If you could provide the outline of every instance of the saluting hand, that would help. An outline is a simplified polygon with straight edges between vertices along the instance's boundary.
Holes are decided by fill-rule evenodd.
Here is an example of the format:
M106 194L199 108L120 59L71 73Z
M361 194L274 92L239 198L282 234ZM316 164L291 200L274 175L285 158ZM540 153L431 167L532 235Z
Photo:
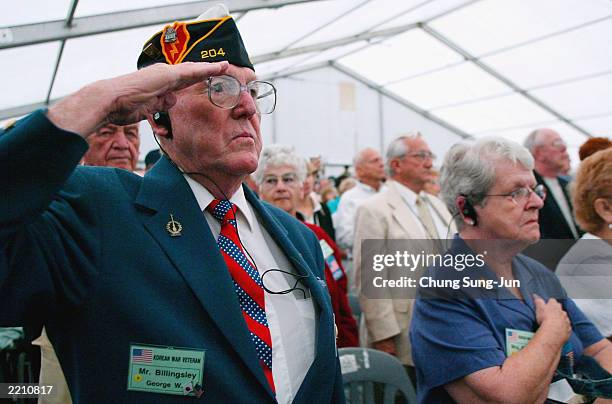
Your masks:
M129 74L105 80L98 81L84 87L75 93L66 97L50 108L47 114L49 119L57 126L63 129L74 132L86 137L101 125L109 123L124 125L141 121L154 112L167 110L177 102L174 92L202 81L211 76L223 74L228 66L228 62L210 63L197 63L187 62L176 65L157 64Z

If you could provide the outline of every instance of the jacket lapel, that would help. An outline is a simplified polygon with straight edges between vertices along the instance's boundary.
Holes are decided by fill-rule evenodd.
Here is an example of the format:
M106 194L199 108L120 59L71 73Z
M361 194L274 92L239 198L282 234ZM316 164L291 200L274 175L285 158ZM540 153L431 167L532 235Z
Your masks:
M254 350L252 341L247 330L233 286L231 277L206 220L189 186L180 172L167 158L163 157L144 178L135 202L141 213L140 217L147 230L165 252L205 310L261 384L271 392ZM172 226L170 214L181 226L180 235L172 236L166 225Z
M543 184L546 189L548 195L544 203L544 207L540 210L539 215L546 214L552 217L559 218L558 225L563 226L566 234L571 235L571 238L574 238L571 230L569 226L573 226L573 223L569 224L565 219L565 217L560 208L555 198L547 184L543 179L537 172L533 171L536 179L537 183ZM568 198L564 186L560 183L563 193L566 197L566 198L569 203L570 198ZM571 204L567 206L569 206L571 210ZM545 209L549 211L547 213Z
M574 212L572 201L572 197L571 196L568 188L569 186L569 181L560 177L558 177L558 181L561 187L563 193L565 197L571 212ZM577 225L575 221L572 221L571 226L573 226L577 233L579 237L577 238L580 238L584 233L581 228Z
M389 183L387 192L389 196L388 203L392 210L392 215L396 222L402 229L406 237L415 238L423 238L421 239L429 238L422 234L416 234L417 230L419 227L415 222L411 211L407 204L403 199L396 187L395 183Z
M304 259L302 255L288 237L287 230L267 211L263 205L245 185L244 188L245 194L248 201L262 220L262 224L274 240L287 256L299 274L307 277L302 280L310 290L312 296L318 307L323 308L331 305L328 301L326 287L324 278L315 277ZM331 321L331 312L326 312L326 310L321 310L321 315L319 319L319 330L326 327L322 327L327 321Z

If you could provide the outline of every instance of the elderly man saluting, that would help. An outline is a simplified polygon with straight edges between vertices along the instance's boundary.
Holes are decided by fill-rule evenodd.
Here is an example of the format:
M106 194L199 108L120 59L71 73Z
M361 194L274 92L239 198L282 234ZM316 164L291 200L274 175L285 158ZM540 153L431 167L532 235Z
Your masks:
M234 20L217 8L194 22L169 25L145 43L138 67L156 64L125 76L93 83L44 111L36 111L0 136L1 171L11 173L2 179L0 279L0 325L46 326L68 382L73 402L171 403L183 396L197 396L207 402L343 402L330 299L324 287L323 257L316 237L290 215L264 207L241 182L256 169L261 146L260 114L273 112L276 92L271 84L257 81ZM113 171L76 166L88 147L83 138L105 123L128 124L147 118L166 153L144 179L121 170ZM279 293L292 288L285 278L264 285L260 274L278 266L279 253L288 266L281 269L296 276L307 293Z

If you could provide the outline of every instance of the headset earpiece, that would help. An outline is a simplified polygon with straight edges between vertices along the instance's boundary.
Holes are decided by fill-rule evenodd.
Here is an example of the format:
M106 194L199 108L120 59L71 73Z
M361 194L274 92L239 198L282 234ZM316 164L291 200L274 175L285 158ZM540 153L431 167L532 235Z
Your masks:
M471 219L472 223L473 226L477 226L478 220L477 214L474 207L468 197L464 195L462 195L465 199L464 198L464 203L462 209L462 213L465 218Z
M172 128L170 119L168 113L164 111L158 111L160 112L155 112L153 115L153 121L154 121L156 125L165 127L166 128L168 132L167 136L168 140L173 138L172 132Z

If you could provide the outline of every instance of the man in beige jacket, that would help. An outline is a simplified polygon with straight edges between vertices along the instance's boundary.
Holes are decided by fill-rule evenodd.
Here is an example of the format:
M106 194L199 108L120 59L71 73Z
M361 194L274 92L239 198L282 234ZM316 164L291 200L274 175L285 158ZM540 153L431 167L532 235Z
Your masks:
M451 216L443 202L433 195L427 195L424 191L425 184L433 178L432 168L435 157L419 133L399 137L392 141L387 149L385 165L390 179L385 190L365 201L358 209L355 230L354 253L357 288L361 292L359 299L365 321L367 339L363 334L361 341L368 341L369 346L396 356L400 359L415 382L413 364L408 334L414 301L410 299L384 298L367 298L363 292L361 283L368 278L366 271L373 270L361 266L362 241L368 239L386 240L429 239L435 240L444 239L454 234L455 228L451 221Z

